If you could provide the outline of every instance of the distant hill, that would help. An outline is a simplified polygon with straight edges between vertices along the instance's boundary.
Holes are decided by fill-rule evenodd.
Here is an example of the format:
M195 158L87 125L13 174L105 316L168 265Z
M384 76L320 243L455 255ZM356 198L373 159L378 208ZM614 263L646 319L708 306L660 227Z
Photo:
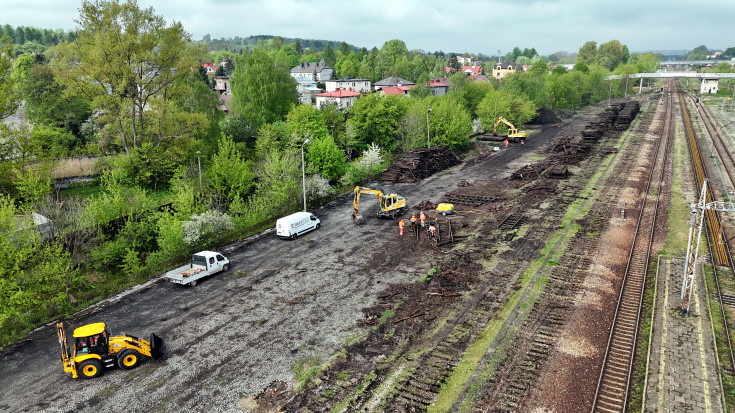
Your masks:
M209 51L226 50L237 52L244 49L252 49L260 43L269 42L278 36L272 35L253 35L245 37L236 36L232 38L227 38L213 39L208 33L199 41L207 45ZM323 51L329 44L334 51L338 50L343 42L339 41L312 39L297 38L281 37L284 44L292 44L297 42L301 45L302 49L310 49L314 51ZM363 49L347 43L350 50L358 52Z

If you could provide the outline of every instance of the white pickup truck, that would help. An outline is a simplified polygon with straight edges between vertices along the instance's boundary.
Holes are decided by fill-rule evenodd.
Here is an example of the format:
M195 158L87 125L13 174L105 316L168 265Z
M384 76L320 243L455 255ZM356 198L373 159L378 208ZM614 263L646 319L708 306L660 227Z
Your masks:
M167 272L166 277L173 283L185 285L195 286L200 279L221 271L227 271L230 265L229 260L221 254L211 251L201 251L191 256L191 263Z

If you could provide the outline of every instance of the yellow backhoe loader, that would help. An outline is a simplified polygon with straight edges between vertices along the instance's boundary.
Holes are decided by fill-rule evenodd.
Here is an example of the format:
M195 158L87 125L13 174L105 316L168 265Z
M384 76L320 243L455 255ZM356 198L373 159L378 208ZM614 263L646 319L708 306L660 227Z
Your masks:
M381 217L395 219L397 216L402 215L406 207L406 202L405 198L394 193L385 195L382 191L365 187L356 186L354 189L354 194L353 205L354 211L352 215L353 222L361 223L363 219L361 215L358 214L359 204L361 194L369 193L377 196L379 203L379 209L376 216Z
M156 359L161 356L163 340L152 332L148 341L124 334L117 336L111 336L105 324L101 322L85 325L75 329L73 335L75 341L70 355L67 345L63 322L56 323L61 351L61 355L64 371L71 374L74 379L80 377L89 379L99 377L106 368L114 367L116 363L120 368L128 370L137 367L145 356Z
M504 123L508 128L507 138L514 141L518 138L525 139L526 137L526 133L522 131L520 133L515 126L504 118L505 117L500 116L494 125L493 136L497 136L498 127L500 123Z

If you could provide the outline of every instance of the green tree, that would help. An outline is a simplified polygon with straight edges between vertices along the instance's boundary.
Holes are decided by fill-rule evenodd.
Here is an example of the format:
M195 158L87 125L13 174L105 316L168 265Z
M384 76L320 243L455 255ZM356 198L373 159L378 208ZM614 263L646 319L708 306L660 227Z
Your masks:
M80 273L73 266L68 254L58 242L45 240L37 230L30 215L19 215L23 212L18 210L10 197L0 196L0 233L7 235L0 238L0 251L4 258L0 264L0 300L3 304L0 308L0 326L5 326L9 322L17 323L27 318L33 318L39 314L59 314L68 308L68 295L71 286Z
M120 3L116 0L91 2L84 0L80 9L78 38L73 42L56 47L54 59L57 79L70 90L80 94L92 101L92 107L102 111L98 121L116 126L126 153L148 141L156 145L196 133L196 130L182 130L179 126L186 114L168 103L175 94L177 85L185 78L199 75L190 69L198 66L204 50L191 44L189 36L178 21L167 26L163 17L155 15L153 8L141 9L135 0ZM187 126L194 126L188 122L183 122Z
M521 95L505 89L489 91L478 106L477 112L478 118L486 130L493 130L494 125L500 115L520 129L521 126L532 119L536 113L536 109L534 103Z
M322 175L325 178L332 182L337 182L345 172L346 164L345 154L336 144L330 134L322 137L313 139L308 145L307 160L307 166L310 172Z
M618 65L622 64L625 56L624 46L617 40L612 40L608 42L600 44L596 54L597 62L603 67L611 71L615 69Z
M382 96L378 94L369 94L356 101L355 105L351 107L348 113L348 123L354 128L358 142L358 149L364 150L373 142L390 152L397 145L397 127L407 108L408 104L407 100L401 96Z
M734 58L735 56L735 47L727 47L729 48L725 49L721 57L724 58Z
M290 144L294 147L300 146L306 138L313 138L320 139L330 135L324 118L320 110L310 105L296 105L289 112L286 119L286 124L291 133L291 140Z
M597 61L597 43L594 41L588 41L579 49L577 57L577 62L580 62L589 65L595 64Z
M327 66L334 67L336 62L336 55L330 44L328 44L324 50L322 54L324 61Z
M427 145L427 129L426 121L428 117L430 142L432 146L444 146L456 151L463 149L469 142L469 137L472 132L472 120L469 112L456 97L450 95L423 100L413 104L406 114L406 118L415 117L415 121L407 123L418 125L417 137L411 140L420 143L419 147ZM427 114L430 108L432 113Z
M276 148L271 148L256 170L257 178L255 192L250 198L243 215L245 219L243 225L253 224L269 218L281 216L297 209L302 198L301 189L301 170L300 153L295 149L283 151Z
M236 149L233 141L227 137L223 137L219 143L219 150L212 158L212 163L207 172L209 182L219 198L226 201L227 205L231 205L236 199L243 200L249 193L254 184L255 175L253 171L253 165L251 161L244 160L241 153Z
M0 38L0 119L3 119L13 114L21 103L21 96L18 92L15 86L15 81L12 75L12 60L14 56L12 41L9 35L5 35Z
M268 56L265 50L256 47L250 55L237 57L236 67L231 79L232 96L231 101L237 114L244 115L256 130L261 125L283 119L290 109L292 105L296 103L296 84L285 69L275 67L273 61Z
M709 53L709 49L705 45L701 45L696 47L689 53L684 57L684 60L705 60Z
M33 64L27 73L25 79L21 84L21 88L25 102L26 115L31 122L38 124L44 124L56 127L62 127L67 131L79 136L81 126L91 115L90 101L81 96L68 92L65 87L58 82L51 67L46 64ZM80 139L77 143L78 146L84 145L84 141Z

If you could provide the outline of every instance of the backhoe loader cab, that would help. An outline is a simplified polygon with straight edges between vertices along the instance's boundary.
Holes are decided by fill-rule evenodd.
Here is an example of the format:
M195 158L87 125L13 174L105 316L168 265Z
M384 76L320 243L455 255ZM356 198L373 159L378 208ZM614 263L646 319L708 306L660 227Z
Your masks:
M67 345L63 323L57 323L57 332L61 349L61 355L64 371L71 374L73 378L95 378L102 374L105 368L114 367L116 364L123 369L131 369L137 367L145 356L156 359L160 357L162 348L162 339L151 332L149 341L143 340L136 337L124 334L117 336L112 336L104 323L100 322L86 325L75 329L73 333L74 344L70 355Z

